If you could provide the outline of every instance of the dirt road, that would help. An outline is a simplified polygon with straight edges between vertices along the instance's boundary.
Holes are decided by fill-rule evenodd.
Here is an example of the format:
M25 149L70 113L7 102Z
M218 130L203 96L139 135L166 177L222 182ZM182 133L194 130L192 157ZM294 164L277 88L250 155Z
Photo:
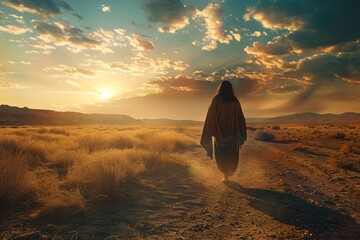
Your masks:
M313 155L299 151L294 153L287 144L261 142L250 139L242 148L238 170L229 182L224 184L214 162L205 157L205 152L199 147L183 154L179 161L184 158L191 162L190 167L182 167L176 164L165 163L161 166L155 166L143 176L141 181L128 184L126 197L119 201L101 201L84 214L66 218L33 218L14 216L14 221L6 225L8 234L2 236L10 236L11 230L25 233L16 239L127 239L131 238L138 239L360 239L359 190L359 174L352 172L336 172L336 179L333 174L327 173Z

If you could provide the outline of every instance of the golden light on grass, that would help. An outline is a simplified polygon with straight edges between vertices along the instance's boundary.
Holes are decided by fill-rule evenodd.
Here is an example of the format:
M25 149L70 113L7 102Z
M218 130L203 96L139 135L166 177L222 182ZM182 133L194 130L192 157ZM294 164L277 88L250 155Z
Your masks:
M35 215L50 215L54 216L65 215L70 215L86 211L88 203L100 199L121 198L127 182L136 179L155 165L168 163L186 167L188 163L186 159L182 159L181 153L197 146L197 141L190 135L176 128L160 127L147 127L137 126L129 128L118 126L94 126L50 127L26 127L17 129L9 128L2 128L3 134L0 138L0 203L19 202L26 198L27 204L39 204Z

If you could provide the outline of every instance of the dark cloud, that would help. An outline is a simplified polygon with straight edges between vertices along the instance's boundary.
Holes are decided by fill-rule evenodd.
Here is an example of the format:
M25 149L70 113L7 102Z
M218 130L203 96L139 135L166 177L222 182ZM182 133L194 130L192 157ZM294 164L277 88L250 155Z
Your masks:
M163 92L183 91L190 92L194 94L200 94L209 96L214 94L221 80L227 80L231 82L234 88L235 93L239 95L244 96L248 94L257 90L259 85L258 81L247 76L233 75L230 76L229 74L225 73L214 72L209 75L213 75L213 78L220 80L211 81L207 80L207 75L202 79L206 80L197 80L191 77L182 76L170 77L165 77L161 79L148 82L147 84L155 87Z
M175 33L176 31L185 27L189 22L188 16L192 14L194 10L192 7L185 7L183 3L179 0L149 0L145 2L142 8L148 14L147 18L150 23L154 23L158 25L159 31Z
M360 8L360 1L356 0L339 1L339 0L316 1L310 0L297 1L287 0L280 0L276 1L259 1L259 3L255 8L249 9L250 14L253 18L261 23L264 27L274 29L287 29L291 31L286 36L286 44L300 50L307 51L314 49L338 46L356 41L360 38L359 24L360 20L360 14L357 13ZM272 51L274 45L278 45L284 38L278 38L274 43L267 45L268 49L264 50L273 54L277 54L281 55L286 53L286 51ZM287 53L291 53L293 50L290 46Z
M259 55L264 55L277 56L286 55L292 53L294 53L294 48L291 44L286 37L285 37L279 36L281 37L276 37L274 41L269 42L265 45L264 43L260 42L254 42L252 47L245 47L245 51L250 54Z
M55 41L61 41L65 40L65 35L62 29L57 26L50 24L42 22L41 22L36 26L36 30L41 34L39 35L44 35L51 36L54 40Z
M57 45L67 45L71 47L78 48L96 48L102 46L101 42L90 38L86 36L84 32L80 29L76 28L64 23L59 23L52 24L44 22L39 22L36 27L36 30L39 32L40 36L44 41L51 42Z
M305 79L309 85L302 93L297 95L282 107L285 109L305 109L318 111L326 107L328 101L331 100L348 101L359 97L357 92L360 90L360 71L360 53L345 53L343 54L326 54L316 55L303 59L299 62L296 70L285 73L285 75L292 78ZM354 85L349 86L349 82Z
M83 19L82 16L78 15L80 14L74 13L73 12L73 16L75 16L78 20L82 20Z
M35 14L37 14L44 18L48 19L62 14L62 10L71 11L73 11L72 7L64 1L58 0L6 0L2 1L2 3L7 6L15 9L22 12L29 12Z
M344 53L340 54L321 54L308 57L301 60L299 62L296 70L290 71L284 75L295 77L308 77L311 83L320 84L327 84L340 82L347 81L347 82L360 83L360 53Z
M148 36L137 34L132 34L132 35L128 37L129 43L138 50L145 51L151 51L155 49L155 48L154 44L150 41L145 39L149 38Z

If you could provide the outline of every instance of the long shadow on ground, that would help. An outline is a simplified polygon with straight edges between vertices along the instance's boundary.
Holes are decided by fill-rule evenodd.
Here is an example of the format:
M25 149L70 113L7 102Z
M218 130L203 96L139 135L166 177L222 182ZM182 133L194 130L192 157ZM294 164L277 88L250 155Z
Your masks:
M280 222L294 226L301 229L306 229L312 233L314 239L360 239L360 225L353 219L351 217L341 213L336 212L328 208L312 204L290 193L278 192L270 190L260 189L246 188L233 181L229 181L224 184L234 190L242 194L249 196L249 205L254 208L270 216Z
M151 168L144 174L140 176L141 180L127 183L127 194L120 199L106 200L91 204L86 213L70 217L61 218L47 217L40 217L28 222L35 228L53 238L57 236L67 239L129 239L140 236L144 238L154 235L171 236L183 227L181 222L194 207L200 207L204 205L205 199L198 194L205 191L204 188L200 183L194 183L191 179L188 167L170 163L163 163L158 166Z

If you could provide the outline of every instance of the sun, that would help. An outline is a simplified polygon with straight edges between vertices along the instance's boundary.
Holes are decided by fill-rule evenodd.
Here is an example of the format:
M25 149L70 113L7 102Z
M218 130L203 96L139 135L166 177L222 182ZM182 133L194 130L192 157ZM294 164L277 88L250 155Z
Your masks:
M99 98L102 100L108 100L116 95L115 94L115 93L113 89L107 88L102 88L99 92Z

